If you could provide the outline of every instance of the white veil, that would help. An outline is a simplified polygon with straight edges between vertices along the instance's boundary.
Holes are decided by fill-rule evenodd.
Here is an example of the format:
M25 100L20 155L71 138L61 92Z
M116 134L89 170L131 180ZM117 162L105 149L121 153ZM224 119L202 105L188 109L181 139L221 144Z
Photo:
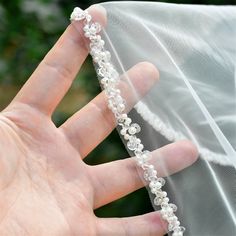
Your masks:
M106 47L111 53L111 60L117 71L121 74L137 63L143 61L149 61L157 67L160 73L160 80L129 114L143 128L140 137L143 142L151 151L167 143L182 139L191 139L197 146L201 157L195 164L179 173L167 177L166 187L171 200L178 206L177 214L186 229L185 235L192 236L236 236L236 81L236 7L228 6L181 5L151 2L109 2L100 4L106 9L108 18L106 27L102 34Z

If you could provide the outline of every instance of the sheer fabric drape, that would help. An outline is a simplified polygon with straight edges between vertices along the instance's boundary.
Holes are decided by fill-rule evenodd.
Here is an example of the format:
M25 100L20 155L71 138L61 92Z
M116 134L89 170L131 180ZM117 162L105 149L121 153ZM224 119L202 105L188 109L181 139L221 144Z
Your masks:
M200 159L192 166L174 175L168 176L166 187L171 199L179 207L178 214L186 230L185 235L194 236L231 236L236 235L236 108L236 6L216 6L184 5L150 2L107 2L100 4L106 9L108 17L107 25L103 33L107 49L112 53L112 62L121 75L138 62L148 61L154 64L160 72L160 80L130 113L133 120L137 120L142 128L141 138L146 147L153 150L171 142L183 139L190 139L197 145L200 153ZM130 90L136 91L130 82ZM163 168L165 170L165 163L161 163Z

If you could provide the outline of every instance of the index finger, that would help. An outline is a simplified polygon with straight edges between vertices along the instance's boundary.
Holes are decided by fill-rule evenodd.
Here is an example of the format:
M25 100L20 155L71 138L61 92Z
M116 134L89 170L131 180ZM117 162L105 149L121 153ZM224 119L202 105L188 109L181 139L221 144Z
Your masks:
M65 31L37 68L30 78L23 87L14 99L12 103L18 102L26 104L34 108L47 115L50 115L67 92L80 68L88 54L88 50L84 36L83 29L83 22L72 22ZM101 25L105 25L106 17L105 9L99 6L95 5L87 9L92 16L95 22L99 22Z

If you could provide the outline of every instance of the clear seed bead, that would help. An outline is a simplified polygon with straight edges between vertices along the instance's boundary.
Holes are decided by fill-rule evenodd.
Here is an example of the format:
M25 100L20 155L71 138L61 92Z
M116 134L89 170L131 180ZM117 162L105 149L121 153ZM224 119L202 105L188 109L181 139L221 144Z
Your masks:
M127 133L127 129L123 128L120 130L120 134L123 135L125 135Z
M165 207L165 210L168 215L168 216L172 216L173 212L173 209L171 207L167 207L166 209ZM164 200L164 199L163 198L163 200Z
M87 14L86 13L88 12L84 11L78 7L75 7L70 17L70 20L74 20L79 21L85 19L85 18Z
M177 206L175 204L171 203L169 205L173 210L175 213L177 210Z
M114 98L114 100L117 105L123 103L124 103L124 102L123 98L119 95L117 95L115 89L114 91L114 95L116 95Z
M161 206L162 209L164 209L168 207L168 203L162 203Z
M85 38L86 36L87 38L91 37L91 36L90 32L85 32L84 36L85 34Z
M137 157L137 162L138 166L142 167L143 168L145 164L147 164L148 161L150 157L150 152L146 150L147 151L142 152L142 151L136 149L135 151L136 159Z
M167 196L167 192L163 191L160 193L160 196L164 198L165 197Z
M162 185L161 186L160 182L156 181L152 181L149 183L149 187L152 188L156 188L160 189Z
M141 131L141 127L136 123L132 124L132 128L133 126L136 130L136 133L139 133Z
M146 163L144 159L138 158L136 156L137 165L141 167Z
M97 72L99 76L103 77L105 74L104 69L102 68L98 68Z
M157 197L162 198L163 198L162 195L162 189L160 189L156 194Z
M169 221L173 221L173 222L178 220L177 216L173 215L175 216L170 217L169 220Z
M136 140L137 144L141 144L141 140L138 138L136 138Z
M110 100L108 100L108 107L111 109L113 109L114 106L112 101Z
M147 168L148 168L149 171L153 171L154 170L154 166L151 164L149 164Z
M148 161L150 160L152 156L150 151L146 150L142 152L141 153L141 157Z
M151 190L152 193L155 194L158 192L159 192L159 191L161 188L161 184L157 181L155 182L150 182L149 186Z
M125 105L122 103L121 103L117 105L117 109L119 113L120 111L120 113L124 111L125 109Z
M155 176L156 176L157 173L156 170L145 170L144 174L145 172L146 174L148 182L149 181ZM144 169L145 169L145 165L141 167L143 168Z
M132 135L136 134L136 129L135 126L134 128L132 124L131 126L128 130L128 132Z
M175 227L174 230L173 228L174 232L183 232L181 233L185 232L186 228L185 230L185 227L181 226L177 226L179 227Z
M89 23L92 19L91 15L87 14L86 15L85 17L86 23Z
M105 61L105 63L110 61L111 56L110 53L111 52L105 51L104 51L100 53L99 58L101 61L101 63L104 63ZM102 41L104 42L103 39Z
M162 203L162 198L158 197L155 197L154 200L154 204L158 206L159 205Z
M135 123L131 124L131 125L129 129L129 133L131 134L135 134L139 132L140 132L141 129L139 125Z
M102 46L101 44L101 49L105 44L104 40L102 40L100 35L98 33L96 36L95 34L91 41L91 45L92 44L99 46L100 42L103 41Z
M95 22L96 23L92 23L89 28L88 31L89 29L90 34L95 34L100 32L101 30L101 25L99 23Z
M97 37L100 35L95 35L97 36L93 37L97 39L93 40L94 41L90 43L90 47L91 49L96 48L100 50L100 52L99 56L101 57L103 54L101 53L104 53L102 50L105 44L104 40L103 40L100 38Z
M172 230L174 231L172 235L173 236L183 236L184 231L185 233L185 228L183 226L179 226L177 227L176 227Z
M120 79L119 76L118 72L114 69L113 69L110 74L110 77L116 79Z
M135 150L134 152L137 157L140 157L143 153L143 151Z
M159 181L163 187L165 184L165 179L163 178L158 178L157 181Z
M160 211L162 218L166 220L168 217L168 215L163 209Z
M174 224L177 226L180 226L180 221L177 220Z
M143 144L138 144L138 147L137 145L136 150L142 151L144 147Z
M173 232L172 236L183 236L183 233L181 232Z
M133 150L135 150L136 146L136 144L132 142L128 141L130 142L127 142L127 145L128 149Z
M157 175L157 171L154 169L153 165L148 165L148 169L146 169L147 172L149 176L149 179L151 179L151 178L156 176ZM146 168L146 166L143 167Z
M123 124L124 123L126 118L127 118L127 114L122 114L117 118L117 122L120 124Z
M127 117L125 120L125 125L130 125L131 121L132 122L131 118Z
M172 231L174 229L175 225L171 223L169 223L168 226L168 231Z
M95 60L95 57L98 58L97 60L99 60L99 53L100 55L101 49L95 46L95 47L92 48L90 52L90 53L93 57L93 60Z
M169 202L169 198L168 197L164 197L163 200L163 204L167 204ZM163 208L163 205L162 206Z
M100 80L101 82L101 84L105 85L106 84L110 81L109 80L107 77L105 77Z
M134 136L130 136L129 141L127 143L127 147L131 150L135 150L140 140L141 139L139 139Z
M149 179L149 175L147 171L146 170L143 174L145 180L148 181Z
M85 32L89 31L89 25L87 23L83 28L83 29Z
M109 87L106 88L105 92L106 96L110 97L109 98L113 97L118 96L120 91L117 89L115 89L109 86ZM110 81L111 82L109 78L107 78L108 85L109 83L110 85Z

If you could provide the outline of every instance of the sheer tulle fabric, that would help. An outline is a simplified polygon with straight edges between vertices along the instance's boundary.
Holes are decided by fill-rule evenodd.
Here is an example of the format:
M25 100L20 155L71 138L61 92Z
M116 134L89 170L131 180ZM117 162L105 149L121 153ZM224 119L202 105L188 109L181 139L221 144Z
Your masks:
M140 137L143 143L151 150L158 148L167 143L183 139L190 139L199 147L200 158L195 164L179 173L167 177L166 187L171 199L178 207L178 215L182 223L186 228L185 235L197 236L218 235L231 236L236 235L236 101L236 7L228 6L179 5L173 4L144 2L110 2L100 4L107 10L108 22L103 35L107 49L112 53L112 62L117 70L121 74L137 63L143 61L149 61L157 67L160 73L160 80L130 113L131 118L141 124L142 130ZM135 88L129 83L131 91L135 93ZM161 167L167 171L163 162Z

